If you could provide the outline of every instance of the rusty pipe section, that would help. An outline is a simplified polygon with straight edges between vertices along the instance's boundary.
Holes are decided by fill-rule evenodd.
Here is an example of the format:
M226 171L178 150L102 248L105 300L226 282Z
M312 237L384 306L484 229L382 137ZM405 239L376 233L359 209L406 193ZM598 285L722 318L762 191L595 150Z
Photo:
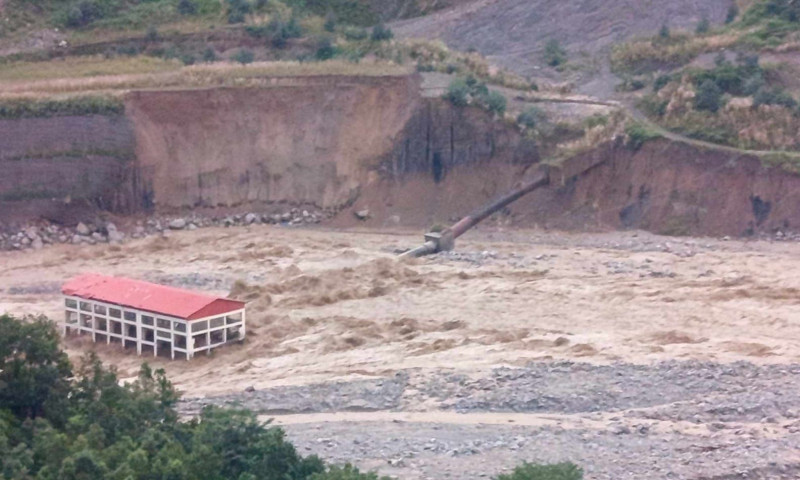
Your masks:
M455 239L488 217L529 193L550 183L550 177L549 170L543 166L538 170L535 179L525 184L468 215L449 228L441 232L431 232L425 235L425 243L421 246L403 253L400 257L410 257L414 258L453 249Z

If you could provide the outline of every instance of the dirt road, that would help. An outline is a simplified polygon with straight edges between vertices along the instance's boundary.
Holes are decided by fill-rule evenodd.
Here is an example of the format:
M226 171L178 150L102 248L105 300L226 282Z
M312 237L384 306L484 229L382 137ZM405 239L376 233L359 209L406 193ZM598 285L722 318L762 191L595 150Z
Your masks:
M59 285L70 276L89 271L129 276L235 296L248 300L248 340L192 362L146 359L165 369L185 393L184 413L190 414L206 403L240 403L277 417L300 447L340 462L348 458L405 478L478 478L477 469L490 476L524 459L543 461L573 459L586 467L590 478L639 478L649 468L648 478L721 478L739 471L752 471L749 478L794 478L800 397L799 244L660 237L645 233L565 234L489 229L469 233L454 252L412 261L398 262L394 252L420 243L417 234L310 230L251 225L245 228L209 228L106 246L57 246L38 251L0 253L0 311L60 316ZM112 346L98 345L100 357L118 367L123 377L134 376L141 359ZM75 358L93 345L71 338L66 347Z

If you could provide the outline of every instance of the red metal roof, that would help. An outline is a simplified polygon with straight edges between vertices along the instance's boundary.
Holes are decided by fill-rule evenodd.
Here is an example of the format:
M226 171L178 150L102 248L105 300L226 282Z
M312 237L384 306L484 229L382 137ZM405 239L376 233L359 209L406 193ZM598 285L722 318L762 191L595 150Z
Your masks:
M244 302L206 295L187 290L138 280L94 274L84 274L67 281L62 287L62 292L67 295L105 302L189 320L197 319L226 313L244 308Z

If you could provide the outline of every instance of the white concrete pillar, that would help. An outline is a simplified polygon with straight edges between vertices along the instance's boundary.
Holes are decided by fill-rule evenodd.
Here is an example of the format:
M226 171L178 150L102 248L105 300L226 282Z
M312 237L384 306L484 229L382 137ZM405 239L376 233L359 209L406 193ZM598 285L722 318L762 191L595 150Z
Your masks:
M137 355L141 356L142 350L142 344L143 330L142 325L141 312L136 311L136 335Z

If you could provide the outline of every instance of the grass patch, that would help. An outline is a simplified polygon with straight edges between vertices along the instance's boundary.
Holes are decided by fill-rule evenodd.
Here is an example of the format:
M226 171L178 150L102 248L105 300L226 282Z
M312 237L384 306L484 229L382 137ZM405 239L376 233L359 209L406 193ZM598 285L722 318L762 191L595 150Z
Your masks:
M124 105L120 99L107 96L78 96L61 99L33 99L25 98L0 100L0 118L9 119L40 117L67 116L102 115L111 116L124 114Z
M89 148L87 149L77 149L41 152L34 151L30 151L23 154L3 157L0 153L0 160L5 161L18 161L32 159L48 159L61 158L66 159L83 158L89 156L96 156L112 158L123 162L135 158L135 151L127 149L116 149L118 150Z
M257 62L246 65L227 63L218 63L187 66L171 71L150 74L110 75L87 78L62 78L11 84L0 87L0 97L38 97L85 92L121 93L134 89L231 86L242 87L266 87L271 85L270 79L276 77L311 76L393 76L409 74L411 68L384 61L352 63L340 60L332 60L323 62Z
M61 78L69 78L92 77L110 75L140 74L166 72L179 69L182 65L179 61L146 56L119 57L109 58L98 55L94 56L64 57L47 61L32 62L28 61L20 61L7 63L0 68L0 81L5 82L34 81Z

